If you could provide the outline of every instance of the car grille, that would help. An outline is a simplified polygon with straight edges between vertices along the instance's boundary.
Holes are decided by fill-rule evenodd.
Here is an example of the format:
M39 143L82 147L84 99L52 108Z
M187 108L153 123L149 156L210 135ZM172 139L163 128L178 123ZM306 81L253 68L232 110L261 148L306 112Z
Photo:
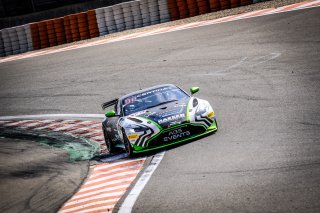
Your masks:
M181 140L192 137L193 136L204 133L206 131L205 127L201 126L198 126L188 125L186 126L178 127L174 129L168 130L163 132L157 137L148 143L148 146L149 148L162 146L168 144L172 143L176 141Z

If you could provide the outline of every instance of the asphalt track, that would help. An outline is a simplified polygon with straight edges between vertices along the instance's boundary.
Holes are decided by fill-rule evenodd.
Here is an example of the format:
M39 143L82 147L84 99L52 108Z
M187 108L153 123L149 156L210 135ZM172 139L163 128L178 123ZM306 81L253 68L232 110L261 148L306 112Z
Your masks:
M57 212L61 205L69 199L76 191L88 172L88 161L73 163L69 162L69 155L62 150L37 143L31 140L19 139L9 139L0 138L0 191L1 197L0 206L1 212L6 212L10 213L17 212L32 213L53 212Z
M303 10L266 16L147 37L31 58L0 64L1 79L0 84L1 115L53 113L101 113L100 104L104 101L137 89L162 83L173 83L181 86L187 90L189 86L198 85L201 91L197 96L210 101L215 111L220 128L217 134L167 151L164 158L140 196L134 208L134 212L314 212L320 212L320 122L320 8Z

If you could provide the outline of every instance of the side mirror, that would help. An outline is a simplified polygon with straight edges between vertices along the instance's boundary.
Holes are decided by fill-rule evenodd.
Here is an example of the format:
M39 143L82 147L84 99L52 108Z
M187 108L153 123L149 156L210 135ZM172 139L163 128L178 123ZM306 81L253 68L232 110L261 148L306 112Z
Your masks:
M107 117L114 117L116 115L115 111L108 111L110 112L106 112L105 115Z
M199 87L192 87L191 86L190 91L192 95L198 92L199 91Z

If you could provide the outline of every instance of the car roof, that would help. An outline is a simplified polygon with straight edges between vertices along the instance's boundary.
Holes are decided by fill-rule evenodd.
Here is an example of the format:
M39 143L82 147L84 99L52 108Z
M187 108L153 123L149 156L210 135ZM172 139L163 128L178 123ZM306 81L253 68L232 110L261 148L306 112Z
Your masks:
M167 87L167 86L171 87L175 87L180 89L180 88L172 84L160 84L162 85L158 85L151 87L136 91L123 96L119 98L120 101L124 99L133 95L134 95L145 92L156 89L163 87Z

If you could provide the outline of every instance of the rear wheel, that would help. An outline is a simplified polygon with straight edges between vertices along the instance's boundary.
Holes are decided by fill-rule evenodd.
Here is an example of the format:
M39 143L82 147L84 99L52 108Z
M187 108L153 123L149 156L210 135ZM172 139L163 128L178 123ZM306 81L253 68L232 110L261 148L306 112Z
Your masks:
M123 129L122 132L123 138L125 149L125 150L129 155L129 157L132 157L133 155L133 150L132 146L127 137Z
M105 138L106 148L109 153L114 153L115 151L115 149L110 139L107 134L106 130L103 128L104 138Z

